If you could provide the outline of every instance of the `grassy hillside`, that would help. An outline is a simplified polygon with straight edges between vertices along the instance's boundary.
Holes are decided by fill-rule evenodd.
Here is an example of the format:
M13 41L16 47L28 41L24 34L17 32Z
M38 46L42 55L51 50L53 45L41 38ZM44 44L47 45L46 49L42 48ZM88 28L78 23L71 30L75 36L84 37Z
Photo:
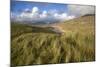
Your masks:
M14 65L24 65L41 64L45 64L60 63L77 62L94 61L95 59L95 40L94 23L94 16L86 16L78 18L68 21L61 23L55 25L58 26L62 28L65 32L61 33L63 34L59 34L51 29L54 29L50 27L44 27L30 26L22 24L15 23L11 23L11 56L11 64Z
M92 33L90 34L95 34L94 30L95 32L94 28L95 30L95 16L83 16L72 20L66 21L63 22L65 23L56 24L59 26L67 32L69 31L81 33L85 34Z

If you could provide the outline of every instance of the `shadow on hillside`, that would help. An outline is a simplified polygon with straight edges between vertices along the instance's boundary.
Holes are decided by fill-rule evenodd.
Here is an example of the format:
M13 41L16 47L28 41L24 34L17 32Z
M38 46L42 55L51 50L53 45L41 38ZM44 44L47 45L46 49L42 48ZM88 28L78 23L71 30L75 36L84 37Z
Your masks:
M54 32L52 27L32 27L33 34L34 33L46 33L57 34L55 31Z

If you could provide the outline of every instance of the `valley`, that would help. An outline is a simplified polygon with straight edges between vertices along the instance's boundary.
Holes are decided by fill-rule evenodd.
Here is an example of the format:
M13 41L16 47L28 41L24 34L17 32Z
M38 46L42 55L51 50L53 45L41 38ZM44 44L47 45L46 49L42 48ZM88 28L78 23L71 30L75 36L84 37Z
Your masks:
M94 15L89 15L81 17L66 21L59 23L44 25L31 25L16 23L11 22L11 56L12 62L11 60L12 65L21 65L21 66L25 65L29 65L48 64L67 63L78 62L95 61L95 19L94 21L95 17Z

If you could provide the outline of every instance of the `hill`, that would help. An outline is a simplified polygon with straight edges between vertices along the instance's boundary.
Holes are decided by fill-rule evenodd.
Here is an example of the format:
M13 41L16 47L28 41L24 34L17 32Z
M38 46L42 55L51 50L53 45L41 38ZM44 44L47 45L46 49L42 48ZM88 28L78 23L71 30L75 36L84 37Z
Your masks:
M85 16L74 19L67 21L61 22L63 23L54 24L46 26L32 26L25 24L11 23L11 62L12 66L27 65L45 64L64 63L79 62L94 61L95 59L95 29L94 24L95 26L94 19L95 19L94 16L88 16L90 15L86 16Z
M96 34L95 33L94 31L95 27L95 16L94 15L90 16L92 15L88 15L80 17L67 21L64 21L62 24L62 22L58 24L55 24L55 25L60 27L66 31L67 33L69 31L83 33L83 34L87 33L85 34L90 33Z

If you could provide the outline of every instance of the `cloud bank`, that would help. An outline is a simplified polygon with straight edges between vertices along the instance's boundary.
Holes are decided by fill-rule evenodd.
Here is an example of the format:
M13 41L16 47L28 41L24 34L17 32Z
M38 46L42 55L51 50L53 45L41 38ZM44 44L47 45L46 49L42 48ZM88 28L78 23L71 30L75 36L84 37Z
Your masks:
M29 21L34 23L35 22L41 22L39 21L48 22L52 22L50 23L54 22L58 22L66 20L72 19L76 16L72 15L74 16L70 15L70 17L67 13L67 12L58 13L60 12L55 9L47 11L46 10L40 11L38 7L33 7L31 10L27 8L22 11L24 12L22 12L18 15L14 15L13 11L12 13L11 11L11 18L15 20L16 21Z
M60 12L58 11L55 9L54 9L47 11L46 10L40 11L41 10L37 7L36 6L31 9L26 8L26 9L23 10L20 14L16 15L15 13L11 12L11 19L15 21L26 22L34 22L32 23L41 22L51 23L54 22L60 22L65 20L69 20L74 18L88 14L94 14L95 12L95 7L94 6L90 6L76 5L67 5L67 12L58 13Z
M88 14L95 14L95 7L94 6L90 6L80 5L68 5L68 10L69 14L71 14L77 16L82 16Z

